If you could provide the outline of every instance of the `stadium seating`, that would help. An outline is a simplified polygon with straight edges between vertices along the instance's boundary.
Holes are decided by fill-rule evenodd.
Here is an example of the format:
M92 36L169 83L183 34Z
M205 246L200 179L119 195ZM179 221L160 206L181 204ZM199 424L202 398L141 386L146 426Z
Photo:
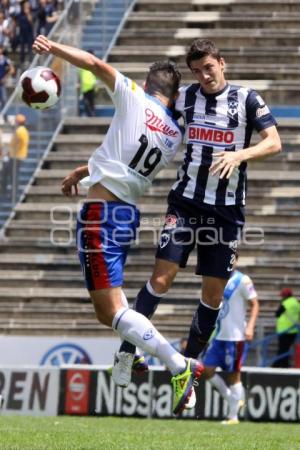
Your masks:
M76 199L65 199L60 192L61 179L73 168L85 163L92 150L100 144L110 122L109 118L81 118L66 118L61 134L57 136L52 149L28 190L24 201L16 206L14 214L5 230L5 238L0 243L0 323L5 333L18 334L78 334L91 335L110 334L109 330L97 323L83 283L74 242ZM300 88L298 43L300 18L300 1L221 1L139 0L109 57L109 61L131 77L141 81L151 60L168 56L178 61L186 81L191 81L191 76L184 64L185 46L195 37L212 37L220 44L228 61L227 73L230 80L257 88L272 105L288 104L294 105ZM274 326L274 311L278 305L278 293L283 284L292 287L296 295L300 295L300 211L300 120L279 119L279 128L283 143L283 153L272 159L251 164L249 174L247 225L249 232L263 228L264 241L259 244L257 235L251 245L241 244L240 268L253 277L262 303L261 321L269 332ZM153 186L140 202L142 219L139 245L133 248L128 258L125 288L128 299L132 302L138 290L150 274L155 252L153 242L163 221L168 190L175 178L177 165L183 154L179 154L174 162L159 175ZM176 337L185 335L192 315L200 295L201 279L193 275L194 255L188 268L180 273L168 295L156 313L154 321L161 331ZM104 90L99 90L99 101L109 102ZM80 199L85 193L80 189Z

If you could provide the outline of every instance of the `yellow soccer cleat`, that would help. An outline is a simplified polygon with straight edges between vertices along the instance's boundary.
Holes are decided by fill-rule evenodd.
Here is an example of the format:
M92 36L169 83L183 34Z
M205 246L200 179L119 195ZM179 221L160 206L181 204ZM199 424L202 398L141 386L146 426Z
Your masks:
M184 409L185 405L189 400L189 399L192 394L193 385L194 381L200 377L203 372L204 368L200 362L196 360L189 358L187 361L187 366L185 371L177 375L172 377L171 381L173 386L173 413L178 414Z
M220 423L223 425L236 425L240 423L238 419L226 419L228 420L224 420Z

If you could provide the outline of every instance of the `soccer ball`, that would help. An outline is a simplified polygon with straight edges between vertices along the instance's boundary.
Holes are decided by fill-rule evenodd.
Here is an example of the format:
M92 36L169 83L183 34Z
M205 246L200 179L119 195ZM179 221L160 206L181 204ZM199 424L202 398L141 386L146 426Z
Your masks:
M50 108L57 103L61 93L61 83L59 77L50 68L39 66L34 68L26 70L20 77L18 84L18 96L26 105L32 108L41 110Z

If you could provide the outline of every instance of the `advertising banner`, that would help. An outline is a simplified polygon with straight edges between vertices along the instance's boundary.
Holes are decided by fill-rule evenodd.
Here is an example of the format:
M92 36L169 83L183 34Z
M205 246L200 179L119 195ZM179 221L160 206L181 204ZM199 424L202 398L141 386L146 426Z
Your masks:
M74 370L67 369L63 371L62 382L66 388L62 390L62 398L60 402L60 414L82 414L88 414L104 416L108 415L165 418L173 417L172 410L172 387L170 382L171 374L163 368L152 368L148 373L141 376L133 376L132 380L128 387L124 389L117 387L108 371L98 368L92 368L90 377L78 370L75 378ZM300 422L300 371L295 369L286 370L274 369L245 368L242 373L242 380L245 387L246 406L240 418L242 420ZM228 412L228 406L216 389L212 388L211 384L200 378L196 391L197 401L195 408L183 413L181 418L223 420ZM88 400L86 397L86 393L89 385Z
M25 368L27 367L20 368L0 368L0 392L4 400L1 413L9 415L26 415L53 416L57 415L59 394L59 369L55 368Z

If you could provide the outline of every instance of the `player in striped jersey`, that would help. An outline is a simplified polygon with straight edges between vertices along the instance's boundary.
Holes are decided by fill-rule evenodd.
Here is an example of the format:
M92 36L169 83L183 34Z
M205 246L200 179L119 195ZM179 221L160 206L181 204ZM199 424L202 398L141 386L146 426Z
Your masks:
M36 52L41 53L52 54L78 67L89 70L104 82L115 105L116 110L110 126L101 146L96 149L89 160L88 166L76 169L63 181L62 191L66 195L71 195L74 187L76 193L79 180L88 188L87 198L77 217L77 244L80 261L89 293L99 322L114 329L122 339L126 339L133 344L158 357L167 365L173 375L172 381L174 393L173 400L173 413L180 413L191 393L193 381L202 373L203 367L198 361L185 358L175 350L146 317L129 308L123 289L123 270L130 245L135 238L136 230L139 225L139 212L136 206L137 199L148 188L156 174L172 160L181 142L182 138L178 124L173 120L171 108L177 95L181 76L172 62L156 63L151 66L143 89L102 60L87 52L52 41L41 35L36 38L33 47ZM129 366L130 371L133 361L133 354L117 354L118 368L114 368L122 379L122 368Z
M176 102L176 110L184 117L186 150L184 160L179 170L177 179L168 196L168 207L165 224L157 250L155 266L151 278L138 294L135 304L136 310L151 318L160 300L168 291L179 269L186 266L190 252L196 247L197 251L196 275L202 275L202 296L192 321L185 355L196 357L205 347L214 328L222 300L224 288L231 274L238 242L244 223L244 209L246 193L246 170L248 161L265 158L281 151L281 144L275 121L268 107L258 93L251 89L229 84L224 75L225 63L214 43L208 40L196 40L192 44L186 58L186 62L198 82L181 88L179 97ZM255 129L260 135L259 144L250 145L251 134ZM134 347L123 342L122 351L134 352Z

